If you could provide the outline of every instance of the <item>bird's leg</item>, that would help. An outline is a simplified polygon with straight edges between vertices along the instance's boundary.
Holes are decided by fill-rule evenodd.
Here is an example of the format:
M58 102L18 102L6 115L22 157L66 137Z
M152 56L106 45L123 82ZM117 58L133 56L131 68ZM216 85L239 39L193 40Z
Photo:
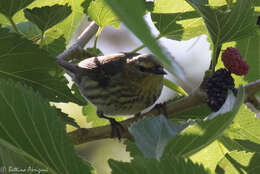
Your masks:
M166 106L166 103L159 103L155 105L154 108L156 108L160 114L162 112L165 117L168 117Z
M98 111L97 110L97 114L99 118L103 118L109 120L111 127L111 136L112 138L117 137L120 141L121 137L120 130L122 130L123 132L124 129L122 125L113 118L105 116L103 113L104 112Z

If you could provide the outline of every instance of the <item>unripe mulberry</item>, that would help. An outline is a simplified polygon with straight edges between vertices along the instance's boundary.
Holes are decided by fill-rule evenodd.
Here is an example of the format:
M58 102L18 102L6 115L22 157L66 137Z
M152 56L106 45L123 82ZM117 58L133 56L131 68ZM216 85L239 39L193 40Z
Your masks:
M247 74L249 69L249 65L245 62L237 49L232 47L229 47L223 52L222 56L222 60L224 64L224 65L230 72L240 76L243 75Z
M218 70L213 74L213 76L207 80L206 86L208 98L208 106L215 112L219 110L224 103L227 97L228 91L228 89L233 90L234 90L234 80L230 72L223 68Z

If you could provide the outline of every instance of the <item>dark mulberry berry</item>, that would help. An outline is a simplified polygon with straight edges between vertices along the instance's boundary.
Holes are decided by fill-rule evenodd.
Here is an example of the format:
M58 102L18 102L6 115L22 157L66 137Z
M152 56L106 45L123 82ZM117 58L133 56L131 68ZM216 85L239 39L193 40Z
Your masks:
M258 16L257 25L260 25L260 16Z
M234 80L232 77L230 72L223 68L218 70L213 74L213 76L207 80L206 86L208 98L208 106L215 112L219 110L224 103L227 97L228 91L228 89L234 90Z
M232 47L228 47L223 53L222 56L222 60L225 66L230 72L235 74L238 75L243 75L247 74L249 69L249 65L245 62L237 49Z

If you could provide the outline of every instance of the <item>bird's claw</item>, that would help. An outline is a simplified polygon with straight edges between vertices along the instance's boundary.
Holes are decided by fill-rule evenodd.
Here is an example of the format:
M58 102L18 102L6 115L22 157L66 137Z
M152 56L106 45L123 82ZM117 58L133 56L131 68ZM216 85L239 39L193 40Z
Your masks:
M114 138L118 138L120 141L121 137L121 133L120 132L124 130L123 126L113 118L110 118L109 121L110 121L111 129L111 137Z

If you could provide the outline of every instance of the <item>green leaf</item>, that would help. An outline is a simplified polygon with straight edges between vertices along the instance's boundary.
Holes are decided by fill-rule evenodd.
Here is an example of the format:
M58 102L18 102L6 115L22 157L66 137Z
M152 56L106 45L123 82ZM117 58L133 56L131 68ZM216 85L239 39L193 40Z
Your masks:
M66 0L71 8L72 12L68 17L61 22L54 26L52 28L45 32L45 38L44 43L47 44L51 42L55 39L59 38L60 36L64 36L64 37L66 40L66 44L68 44L70 42L71 38L83 16L84 15L83 10L81 6L81 2L82 4L83 0L72 1L68 1ZM39 6L43 4L44 3L45 5L52 6L57 3L61 3L64 1L57 0L54 0L50 1L45 1L38 4L41 4L37 6Z
M176 13L192 11L194 10L188 3L182 0L156 0L154 3L154 7L153 12L156 13Z
M175 174L189 174L193 173L200 174L209 174L209 171L204 168L203 165L201 165L194 163L190 160L186 160L181 158L170 157L166 159L161 160L160 162L155 159L151 159L138 156L133 160L132 159L131 163L112 160L112 159L108 160L108 162L112 170L112 174L170 174L168 173Z
M205 104L201 105L194 107L190 109L188 109L183 112L176 114L176 116L173 116L177 119L203 119L207 116L212 112L210 108L206 105L208 104Z
M211 120L203 121L199 122L196 124L187 128L178 135L177 135L172 139L169 142L164 151L163 157L162 158L170 156L179 156L186 157L191 155L205 147L211 143L219 137L223 132L231 123L238 111L244 100L245 94L244 88L240 86L239 90L235 103L233 107L232 111L229 112L222 115L220 115Z
M256 152L260 153L260 122L259 118L256 117L256 114L251 111L244 105L243 105L237 116L234 120L232 124L230 126L224 133L224 139L223 137L220 139L222 142L228 149L233 150L245 150L251 152Z
M58 55L63 52L66 48L66 41L64 37L62 36L58 37L60 38L54 40L50 43L48 45L44 45L43 48L44 49L52 56L54 57Z
M156 28L160 31L160 36L164 36L171 39L178 40L187 40L193 37L198 36L202 34L206 34L207 30L202 18L199 15L188 3L182 0L156 0L155 3L153 11L151 15L152 19L155 24Z
M255 5L256 6L260 6L260 1L256 0L253 0L253 1Z
M144 44L146 46L150 49L155 56L155 59L161 63L167 70L182 80L186 79L185 78L183 70L180 66L175 60L171 59L171 56L168 55L164 53L163 49L159 46L155 38L153 37L152 36L148 26L145 21L144 22L143 16L145 12L145 1L135 0L119 0L121 1L115 0L105 0L105 1L111 8L120 19Z
M60 5L56 4L57 5L49 6L45 6L40 8L26 9L24 10L24 14L26 18L30 21L34 23L44 32L48 29L62 21L71 14L72 11L68 4L64 5Z
M4 14L7 18L12 18L15 13L24 8L33 2L35 0L18 0L20 1L14 0L1 0L0 3L0 13Z
M182 25L176 23L176 17L177 19L179 15L173 14L166 14L152 13L151 16L152 20L154 23L156 27L159 31L160 32L160 36L164 36L170 38L174 40L182 40L182 36L184 31L184 29L182 26Z
M90 7L90 3L94 0L84 0L81 5L82 8L83 6L84 10L83 10L86 15L86 17L87 15L89 20L88 9L89 5Z
M0 153L2 158L0 162L1 167L0 170L1 173L14 173L15 169L20 169L22 173L23 172L30 173L32 168L36 169L40 169L42 173L45 172L51 173L52 174L56 174L56 172L51 168L49 168L49 166L43 163L29 154L30 153L27 153L17 147L16 147L4 140L5 139L0 138Z
M259 79L260 75L260 54L259 50L260 46L260 28L252 35L254 36L250 37L240 40L236 42L236 48L238 49L242 56L245 61L249 64L250 68L247 75L243 78L249 82L255 81L255 80Z
M212 172L210 173L215 174L215 169L218 162L224 157L226 150L217 139L216 141L215 141L190 157L190 159L194 162L201 164L203 164L205 168L207 168Z
M163 115L162 115L154 117L146 118L145 118L134 123L130 126L129 125L128 129L130 133L134 138L137 145L139 149L144 155L146 157L150 157L155 158L159 160L163 152L165 147L170 139L182 131L187 125L183 125L183 126L175 124L174 124L166 119Z
M61 111L61 109L54 107L56 109L58 117L59 115L60 117L63 121L64 123L72 126L76 128L80 128L80 127L76 122L74 118L67 116L69 115Z
M54 26L45 32L44 43L46 45L53 41L53 40L58 38L63 35L66 40L67 45L68 44L74 32L80 21L81 21L84 14L81 5L84 0L70 1L66 0L65 2L69 2L68 3L72 10L72 13L64 20L58 24ZM58 0L52 0L50 1L33 1L35 2L26 7L30 9L31 9L35 7L50 6L52 6L56 4L65 5L64 1ZM21 11L17 12L13 18L16 24L17 23L25 22L29 21L24 17L24 13L21 9ZM0 22L3 26L10 25L10 21L8 20L0 14Z
M151 12L153 11L154 7L154 2L150 1L146 1L145 3L145 7L146 11Z
M143 156L143 155L139 150L135 143L135 142L129 140L125 140L124 143L126 146L126 151L129 152L131 157L135 158L137 156Z
M88 102L81 94L78 87L75 83L73 83L71 89L72 92L75 97L79 99L79 100L83 102L84 100L84 105L87 105L88 103Z
M97 24L97 25L101 27L102 28L106 26L112 26L116 28L117 29L119 29L120 25L120 22L118 18L110 8L104 1L105 0L93 0L89 5L88 10L87 8L88 13L87 13L93 21L94 20Z
M219 174L258 174L260 170L260 163L259 165L260 158L260 154L256 153L249 153L242 151L241 152L235 151L230 152L232 153L227 153L223 158L218 164L216 168L216 173Z
M188 94L179 86L178 86L171 81L165 78L164 77L163 82L165 86L179 94L186 96L188 96Z
M86 50L86 54L88 54L88 57L103 56L105 55L103 53L100 49L96 48L87 48Z
M0 46L1 44L0 53L1 57L0 68L0 77L6 79L11 79L25 83L29 86L33 87L36 90L44 97L51 101L58 102L74 102L78 104L83 105L87 102L78 98L73 95L67 85L69 83L64 76L64 72L57 64L55 58L50 56L45 50L41 49L30 41L26 39L15 33L11 33L6 29L0 28Z
M166 37L175 40L187 40L200 35L203 34L207 33L206 27L205 26L203 22L200 18L187 20L180 20L178 22L179 17L181 19L187 14L176 13L174 14L168 14L152 13L151 17L156 27L160 32L160 36L162 37Z
M88 105L84 106L82 111L83 115L84 115L86 116L86 120L87 122L92 124L92 127L96 127L105 125L109 124L109 121L107 119L99 118L96 113L96 107L93 105L89 103ZM125 119L126 117L124 116L115 116L114 118L118 121L126 120Z
M93 105L89 103L87 106L84 106L82 112L84 116L85 114L87 123L91 123L93 127L96 127L105 125L109 124L109 121L108 120L99 118L96 113L96 109L94 105L93 107Z
M32 40L39 38L40 38L41 32L41 30L37 27L38 26L29 21L25 22L23 22L16 24L16 25L20 33L24 35L27 39ZM6 26L6 28L8 28L11 32L15 32L12 26L8 25L10 26Z
M236 4L233 7L231 11L225 5L220 8L214 9L203 2L199 2L194 0L187 0L196 10L200 12L200 14L203 18L210 34L212 41L217 47L223 43L238 40L251 34L255 32L256 26L256 22L253 16L254 9L252 6L251 0L238 0Z
M1 153L1 157L0 166L14 166L19 168L19 165L22 159L24 159L22 168L25 164L34 168L47 168L52 173L92 173L93 171L92 167L81 159L75 154L74 148L70 141L70 140L65 131L65 125L57 114L56 109L48 104L40 95L36 93L30 88L24 86L19 83L15 83L9 80L8 81L0 79L0 111L5 114L0 117L0 135L1 139L0 144L0 151L8 150L6 153ZM11 155L7 154L10 150Z

